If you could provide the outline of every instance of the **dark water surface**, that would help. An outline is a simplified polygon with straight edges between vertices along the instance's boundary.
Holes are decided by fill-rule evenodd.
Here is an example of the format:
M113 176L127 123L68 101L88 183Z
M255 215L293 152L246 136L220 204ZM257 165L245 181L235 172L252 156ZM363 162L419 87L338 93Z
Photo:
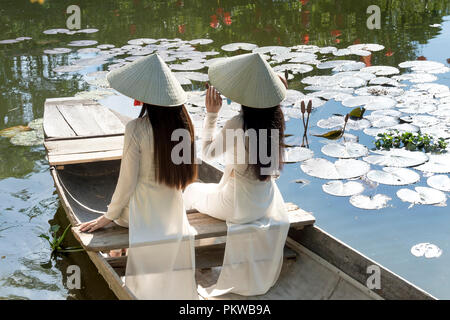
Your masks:
M397 66L401 62L421 57L446 64L450 54L450 3L446 0L384 0L246 1L210 1L206 0L176 1L80 1L81 15L81 28L97 28L100 32L89 34L61 35L45 35L43 30L66 27L66 8L73 2L64 0L0 0L0 24L2 28L0 40L27 36L33 39L0 46L0 129L26 124L33 119L42 118L45 98L71 96L91 88L83 78L83 73L107 70L107 64L90 67L81 72L57 73L52 70L82 56L76 52L79 47L71 47L72 53L57 55L45 55L43 50L66 46L72 40L97 40L99 45L108 43L120 47L135 38L178 38L188 40L205 37L214 40L212 44L202 47L202 51L219 50L222 45L233 42L251 42L260 46L271 45L291 46L305 44L343 48L355 43L379 43L387 48L361 60L368 65L386 65ZM115 298L85 253L75 253L50 259L50 250L46 242L37 235L47 232L50 225L58 224L64 227L68 222L60 205L49 173L43 146L27 147L13 146L7 138L0 137L0 298L37 299L107 299ZM418 205L408 210L408 204L393 199L393 206L379 211L369 212L352 207L346 198L332 197L322 192L321 186L325 181L306 176L297 164L287 165L279 184L286 200L295 202L306 210L313 211L320 227L402 276L440 298L450 298L450 236L448 229L450 222L449 208ZM432 242L443 250L442 257L435 259L417 258L410 253L411 246L423 242ZM82 270L82 290L69 290L65 284L67 265L78 264ZM382 11L381 30L368 30L366 8L373 4L379 5ZM312 114L313 125L320 119L337 112L344 113L341 105L332 100ZM289 133L301 135L301 121L291 120L288 126ZM395 188L380 185L373 193L395 194ZM450 84L449 73L438 75L437 83ZM303 86L298 75L291 83L292 88L302 90ZM321 145L317 139L311 139L312 148L319 154ZM297 179L306 179L312 182L305 187L291 182ZM363 135L362 142L370 147L372 137ZM117 109L129 114L128 106L118 106L116 101ZM197 83L185 89L200 88L201 83ZM69 236L66 244L77 244ZM315 70L307 75L323 74ZM322 130L314 126L310 130L318 132ZM437 28L429 25L442 24ZM420 185L425 185L423 176Z

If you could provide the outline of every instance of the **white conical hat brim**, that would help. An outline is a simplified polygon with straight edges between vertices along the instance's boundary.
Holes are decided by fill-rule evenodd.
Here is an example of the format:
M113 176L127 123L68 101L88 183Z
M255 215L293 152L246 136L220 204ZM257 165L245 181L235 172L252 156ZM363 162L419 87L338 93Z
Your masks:
M187 100L187 95L180 84L164 61L157 55L157 54L153 54L149 56L141 58L123 67L114 70L108 73L107 79L111 87L123 94L129 97L149 104L161 106L176 106L184 104Z
M239 55L234 57L221 59L211 65L208 72L210 83L222 94L233 101L242 105L255 108L267 108L277 106L286 96L286 89L284 85L272 68L262 57L259 53L251 53L249 54Z

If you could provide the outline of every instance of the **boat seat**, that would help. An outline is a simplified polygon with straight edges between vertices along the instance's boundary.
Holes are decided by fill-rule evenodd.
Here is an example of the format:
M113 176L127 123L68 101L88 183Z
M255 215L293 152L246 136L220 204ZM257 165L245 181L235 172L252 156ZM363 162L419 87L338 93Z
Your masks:
M222 266L223 262L225 247L225 243L219 244L206 246L196 247L195 254L195 265L196 269L207 269ZM127 256L123 256L119 257L109 257L105 259L111 267L121 276L125 276L125 271L127 259ZM283 258L286 259L296 259L297 253L293 250L286 246L284 247Z
M72 231L77 239L87 251L106 251L123 248L128 248L129 244L128 240L128 229L112 224L110 226L91 233L80 232L79 226L72 227ZM205 214L196 212L187 214L190 225L195 231L195 239L200 240L198 239L214 238L226 236L227 232L227 226L225 222L211 217ZM296 229L300 229L306 226L314 224L315 220L313 215L303 210L294 204L288 203L287 205L290 227Z

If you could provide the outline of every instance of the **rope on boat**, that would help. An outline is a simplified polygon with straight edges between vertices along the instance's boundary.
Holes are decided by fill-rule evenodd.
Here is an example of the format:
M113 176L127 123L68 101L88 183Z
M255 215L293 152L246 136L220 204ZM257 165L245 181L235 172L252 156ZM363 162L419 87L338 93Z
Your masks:
M73 200L73 201L86 210L90 211L94 213L101 214L106 214L106 212L93 209L85 205L75 198L69 191L62 181L58 174L56 174L57 177L59 182L65 191Z

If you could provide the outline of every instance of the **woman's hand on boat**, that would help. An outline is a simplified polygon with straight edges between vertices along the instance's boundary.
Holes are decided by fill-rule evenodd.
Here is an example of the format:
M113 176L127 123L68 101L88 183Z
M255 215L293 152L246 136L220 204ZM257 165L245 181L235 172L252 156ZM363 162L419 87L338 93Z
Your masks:
M210 86L209 86L206 93L205 103L207 112L215 113L219 112L222 106L222 99L220 94L214 87Z
M85 232L92 232L109 224L112 220L111 220L107 218L104 215L96 219L84 223L80 225L80 231Z

